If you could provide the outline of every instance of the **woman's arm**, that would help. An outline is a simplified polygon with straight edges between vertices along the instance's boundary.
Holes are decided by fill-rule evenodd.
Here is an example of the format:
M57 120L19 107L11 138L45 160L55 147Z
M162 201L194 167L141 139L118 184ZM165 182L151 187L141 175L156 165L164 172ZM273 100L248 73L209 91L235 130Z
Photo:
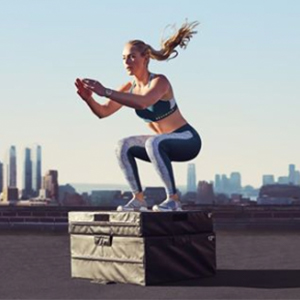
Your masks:
M144 95L140 95L125 93L121 91L117 91L108 89L103 86L100 82L90 79L84 79L83 82L87 88L91 91L95 92L98 96L109 96L110 99L122 105L137 109L144 109L149 106L154 104L166 94L170 86L170 85L166 77L161 74L152 80L152 86Z
M117 111L122 107L122 104L120 104L110 99L105 103L104 104L100 104L93 99L91 91L88 96L87 93L82 89L85 89L77 80L75 84L77 86L78 90L77 92L81 97L88 105L94 114L100 118L104 118L109 116L116 112ZM127 92L130 88L132 84L131 82L128 82L119 89L117 89L121 92Z

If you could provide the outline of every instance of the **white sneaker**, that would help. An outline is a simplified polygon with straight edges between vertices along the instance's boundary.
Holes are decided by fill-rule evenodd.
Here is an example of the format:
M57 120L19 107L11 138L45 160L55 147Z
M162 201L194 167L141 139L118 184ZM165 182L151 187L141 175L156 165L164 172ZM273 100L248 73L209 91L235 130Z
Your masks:
M164 201L160 204L158 205L154 205L152 209L154 211L182 211L181 204L179 201L174 200L170 198Z
M146 201L145 200L141 201L136 199L137 198L134 198L130 200L126 205L122 206L121 205L117 207L117 211L146 211L148 210Z

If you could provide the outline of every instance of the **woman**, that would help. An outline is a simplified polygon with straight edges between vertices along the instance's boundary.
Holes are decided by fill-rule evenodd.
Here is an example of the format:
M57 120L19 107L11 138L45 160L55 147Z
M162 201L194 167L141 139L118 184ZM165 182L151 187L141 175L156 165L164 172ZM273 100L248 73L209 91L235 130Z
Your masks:
M152 207L153 211L177 211L181 210L180 200L177 193L171 161L187 161L196 157L200 151L201 145L201 139L197 132L188 123L181 113L176 103L172 87L165 75L151 73L148 68L150 59L166 60L175 54L172 58L176 57L179 53L174 49L178 46L185 49L190 38L197 32L193 31L198 22L185 23L174 35L162 43L162 49L157 51L142 41L138 40L131 41L126 44L123 51L123 61L128 74L134 78L133 82L128 82L117 91L106 88L98 81L91 79L77 79L75 83L79 95L87 104L95 115L101 118L107 117L120 109L123 105L135 109L137 115L144 120L155 133L154 135L133 136L122 139L119 143L116 151L119 163L132 190L133 197L126 205L117 207L117 211L147 210L147 204L144 197L135 158L150 162L153 164L166 189L167 199L160 204ZM110 99L103 105L96 102L92 97L93 93Z

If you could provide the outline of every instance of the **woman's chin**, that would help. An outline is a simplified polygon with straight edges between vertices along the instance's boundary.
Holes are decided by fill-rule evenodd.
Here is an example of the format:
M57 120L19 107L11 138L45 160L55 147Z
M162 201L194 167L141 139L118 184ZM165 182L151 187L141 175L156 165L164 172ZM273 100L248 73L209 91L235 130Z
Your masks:
M126 70L128 75L130 76L134 75L132 71L133 70L128 69Z

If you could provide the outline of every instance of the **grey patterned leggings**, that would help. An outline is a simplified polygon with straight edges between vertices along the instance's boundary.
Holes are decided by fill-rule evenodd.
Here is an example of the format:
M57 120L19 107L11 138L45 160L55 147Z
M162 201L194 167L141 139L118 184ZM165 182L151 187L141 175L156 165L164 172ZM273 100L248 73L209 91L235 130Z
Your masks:
M187 124L171 133L164 134L150 135L133 136L125 138L119 141L116 151L119 164L128 182L133 193L137 193L142 192L142 188L138 172L137 164L135 158L150 162L154 165L155 169L163 182L168 196L172 195L176 193L176 187L172 168L171 161L187 161L196 157L200 151L201 147L201 139L196 130L188 124Z

